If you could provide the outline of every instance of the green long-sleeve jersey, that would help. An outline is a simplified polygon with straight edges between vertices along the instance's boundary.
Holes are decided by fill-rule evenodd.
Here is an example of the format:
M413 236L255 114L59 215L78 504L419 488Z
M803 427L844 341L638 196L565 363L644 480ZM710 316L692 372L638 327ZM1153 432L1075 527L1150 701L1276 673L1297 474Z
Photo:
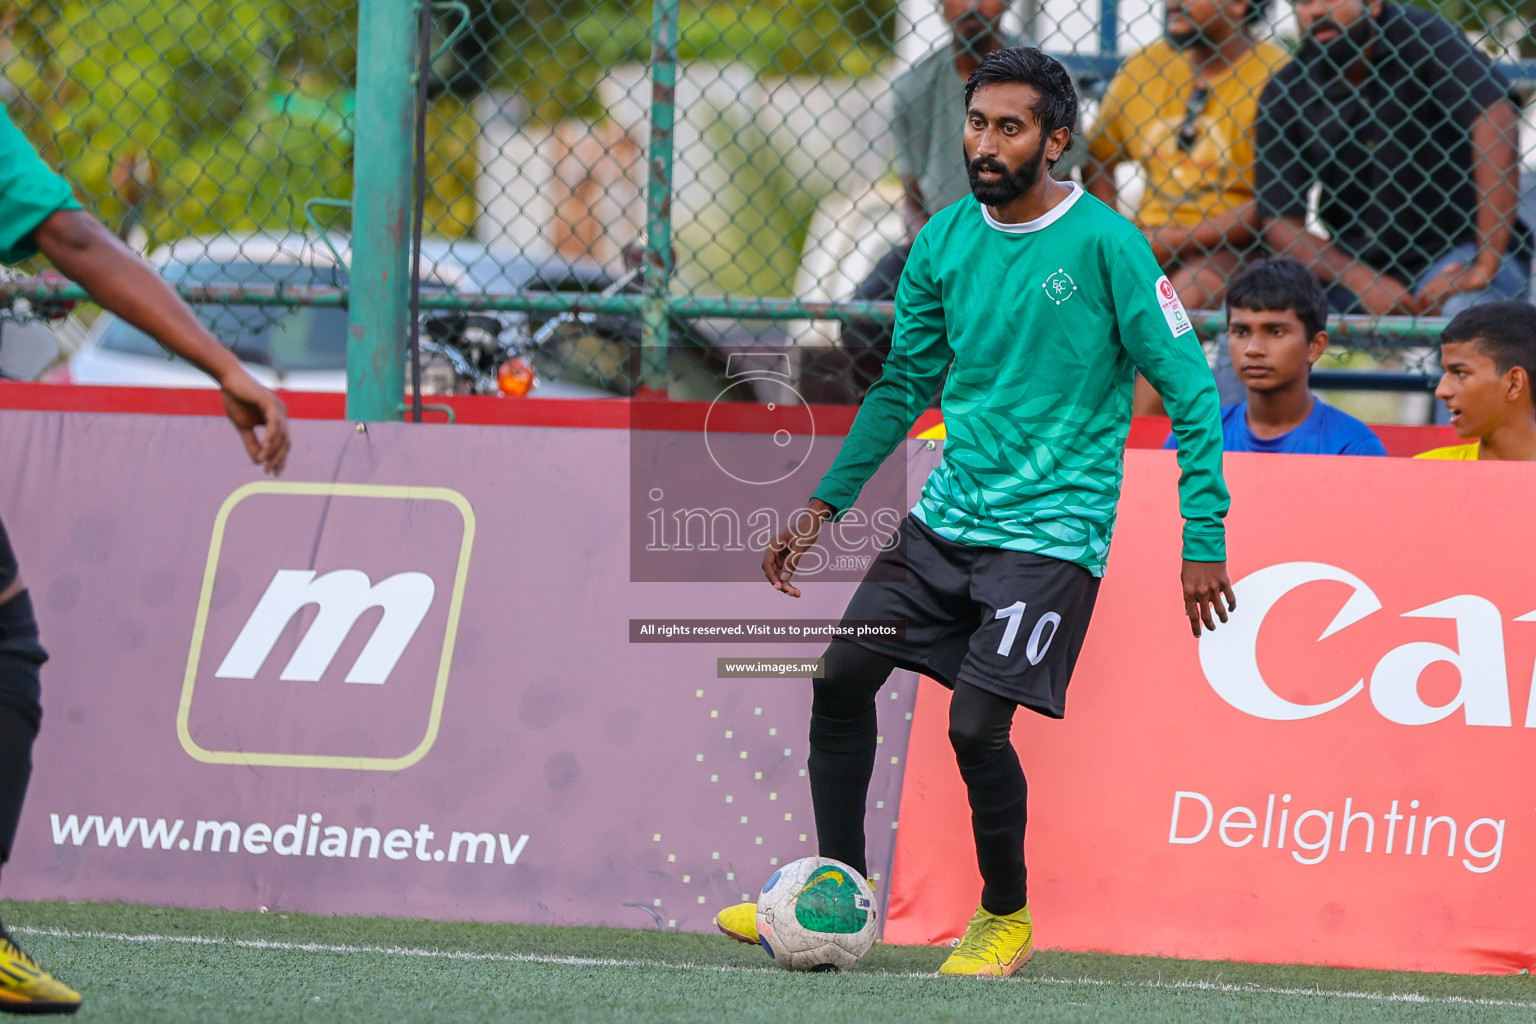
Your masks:
M1207 562L1225 559L1223 518L1230 504L1223 477L1219 401L1211 372L1186 314L1139 228L1075 185L1073 193L1035 221L1013 225L999 223L971 196L937 213L917 237L898 288L893 346L882 376L869 391L834 464L813 494L842 514L925 409L948 366L942 401L947 434L941 465L931 473L911 514L940 535L959 543L1027 551L1076 563L1103 575L1121 487L1124 446L1130 426L1134 368L1140 370L1164 397L1179 444L1179 497L1184 526L1183 557Z

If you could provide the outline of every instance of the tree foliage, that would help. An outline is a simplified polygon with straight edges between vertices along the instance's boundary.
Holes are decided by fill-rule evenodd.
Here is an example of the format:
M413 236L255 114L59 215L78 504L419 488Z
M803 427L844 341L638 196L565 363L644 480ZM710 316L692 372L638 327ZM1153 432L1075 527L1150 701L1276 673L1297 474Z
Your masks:
M489 82L518 92L538 118L552 122L567 116L601 116L593 90L607 68L623 63L643 63L649 61L653 12L650 0L478 0L474 38L465 41L465 50L479 55L479 64L460 81L474 88ZM679 30L679 59L745 63L764 76L811 74L822 76L856 76L865 74L893 51L898 0L682 0Z
M354 4L338 0L14 0L4 9L9 49L3 56L11 115L111 225L140 219L158 241L186 234L297 226L303 199L326 194L345 197L350 191L349 81L354 73Z

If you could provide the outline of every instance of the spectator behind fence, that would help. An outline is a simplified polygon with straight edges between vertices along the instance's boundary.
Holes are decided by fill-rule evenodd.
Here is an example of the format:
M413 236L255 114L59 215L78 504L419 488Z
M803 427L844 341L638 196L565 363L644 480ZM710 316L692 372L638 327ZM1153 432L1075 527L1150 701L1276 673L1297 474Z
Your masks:
M1536 377L1536 308L1517 300L1477 305L1453 317L1441 337L1442 378L1434 394L1447 405L1451 424L1461 437L1472 442L1426 451L1415 458L1430 459L1510 461L1536 461L1536 406L1533 402L1532 382Z
M1229 280L1258 241L1259 225L1253 201L1253 127L1260 91L1290 56L1278 46L1253 40L1252 27L1262 20L1268 0L1167 0L1165 37L1131 55L1110 83L1088 143L1083 173L1085 188L1111 205L1118 198L1112 170L1126 160L1141 166L1147 184L1135 217L1184 304L1194 309L1218 307Z
M1259 261L1233 279L1227 291L1228 339L1232 364L1247 390L1248 400L1222 408L1224 451L1380 456L1387 454L1381 442L1366 424L1320 400L1309 388L1309 371L1327 348L1327 296L1314 276L1299 262L1283 256ZM1177 439L1170 434L1164 448L1177 449Z
M1425 10L1377 0L1298 0L1295 9L1304 37L1295 60L1276 74L1262 94L1257 121L1257 202L1270 248L1302 258L1328 285L1335 310L1376 314L1455 314L1473 303L1524 296L1529 282L1532 237L1518 217L1517 111L1506 77L1448 21ZM1310 188L1320 184L1319 216L1330 237L1327 241L1304 230Z
M933 214L972 193L964 159L965 85L972 71L987 54L1012 46L1034 45L1028 39L1005 36L1001 25L1011 0L941 0L942 15L952 26L952 39L920 59L893 81L891 92L893 163L902 184L907 237L885 255L854 293L854 300L892 301L914 238ZM848 322L842 332L842 351L812 354L802 370L803 392L809 401L857 402L880 374L891 343L891 324L864 320ZM1071 146L1052 167L1053 176L1063 179L1082 159L1082 146Z

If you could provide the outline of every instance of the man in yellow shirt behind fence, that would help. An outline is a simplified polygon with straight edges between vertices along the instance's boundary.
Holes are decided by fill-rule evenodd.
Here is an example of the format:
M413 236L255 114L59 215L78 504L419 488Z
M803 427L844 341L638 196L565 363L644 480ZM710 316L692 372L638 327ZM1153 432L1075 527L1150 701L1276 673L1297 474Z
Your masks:
M1441 336L1442 377L1435 396L1445 402L1458 436L1471 442L1434 449L1415 456L1422 459L1501 461L1536 461L1536 403L1531 392L1536 374L1536 307L1521 301L1503 301L1474 306L1453 317Z
M1147 183L1135 217L1186 308L1218 308L1228 282L1258 242L1258 225L1253 200L1253 127L1259 96L1272 74L1291 59L1285 49L1254 39L1253 27L1262 23L1266 0L1167 0L1165 37L1131 55L1109 85L1088 144L1083 174L1086 190L1112 205L1117 198L1113 169L1126 160L1140 165Z

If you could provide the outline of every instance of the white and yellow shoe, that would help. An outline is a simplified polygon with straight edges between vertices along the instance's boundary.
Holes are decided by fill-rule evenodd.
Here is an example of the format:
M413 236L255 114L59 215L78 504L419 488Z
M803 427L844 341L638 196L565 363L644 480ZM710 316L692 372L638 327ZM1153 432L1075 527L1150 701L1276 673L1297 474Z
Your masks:
M1006 978L1013 974L1031 958L1034 952L1031 914L1028 905L1013 914L1000 917L979 908L969 923L959 944L938 970L939 975Z
M0 927L0 1012L18 1014L73 1014L80 1008L82 1001L80 994L54 979L13 942L8 934Z

